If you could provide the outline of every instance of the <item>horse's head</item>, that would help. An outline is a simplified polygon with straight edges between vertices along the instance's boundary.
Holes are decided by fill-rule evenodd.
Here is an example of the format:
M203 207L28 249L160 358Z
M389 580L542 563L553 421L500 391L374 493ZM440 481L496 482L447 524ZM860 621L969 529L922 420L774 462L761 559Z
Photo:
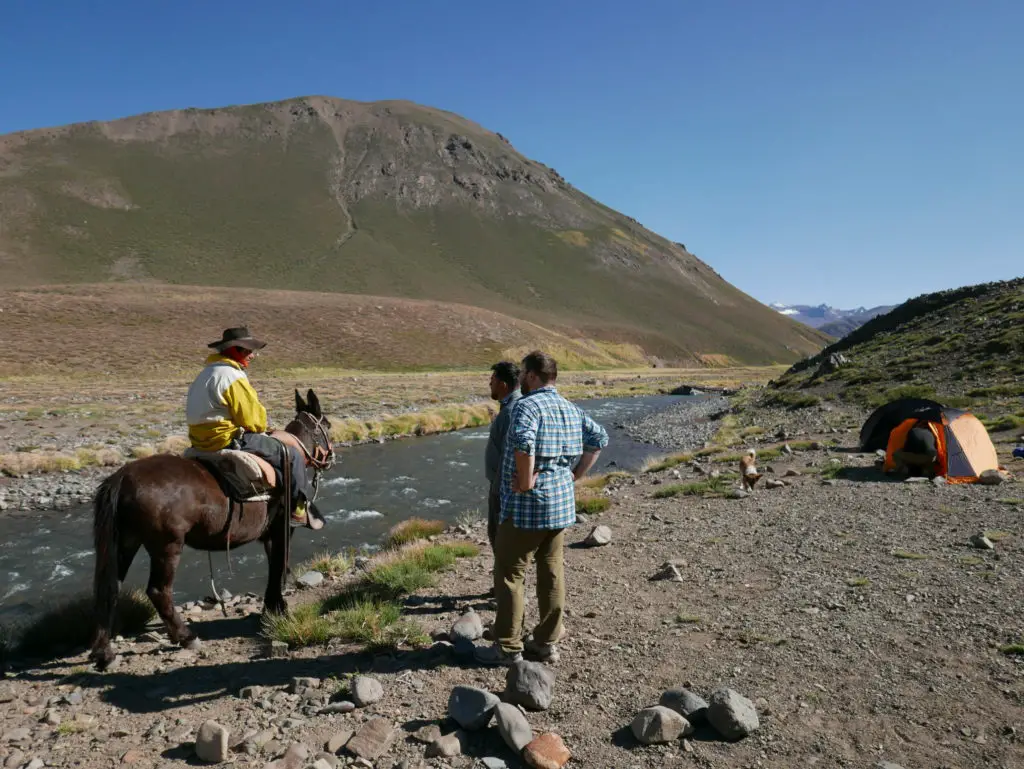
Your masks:
M305 401L297 390L295 391L296 407L296 418L286 426L285 431L296 436L303 447L308 462L317 471L322 471L330 468L335 463L335 455L330 437L331 422L323 415L319 400L313 390L309 388Z

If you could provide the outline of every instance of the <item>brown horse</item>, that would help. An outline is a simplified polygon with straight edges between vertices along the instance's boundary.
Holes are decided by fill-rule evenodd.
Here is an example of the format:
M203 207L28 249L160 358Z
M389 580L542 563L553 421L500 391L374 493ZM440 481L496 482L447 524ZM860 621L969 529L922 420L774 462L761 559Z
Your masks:
M173 581L184 545L207 551L221 551L258 540L263 543L269 560L269 578L264 600L264 612L285 613L288 609L282 594L290 540L290 523L284 490L278 485L267 502L232 503L213 474L200 461L164 454L130 462L103 481L95 497L94 539L96 552L94 587L96 630L90 658L101 671L115 659L110 643L120 585L140 547L144 547L150 556L150 574L146 592L166 626L171 641L189 649L199 642L177 612L173 600ZM296 390L296 417L284 430L297 438L315 474L314 489L322 471L333 465L334 455L330 439L330 422L323 416L317 395L310 389L305 402Z

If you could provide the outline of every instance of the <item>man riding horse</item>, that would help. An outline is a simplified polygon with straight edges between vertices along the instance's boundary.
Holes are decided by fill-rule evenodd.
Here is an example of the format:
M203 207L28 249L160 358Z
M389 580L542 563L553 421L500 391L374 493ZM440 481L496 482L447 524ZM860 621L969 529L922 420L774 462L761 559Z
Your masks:
M205 452L233 449L251 453L267 461L281 478L291 477L291 487L282 491L291 495L291 524L320 530L325 522L313 502L314 494L308 476L305 449L291 434L267 431L267 412L249 381L245 370L265 343L254 338L246 327L224 329L221 339L207 345L216 351L207 358L206 365L189 388L186 405L190 441L194 449Z

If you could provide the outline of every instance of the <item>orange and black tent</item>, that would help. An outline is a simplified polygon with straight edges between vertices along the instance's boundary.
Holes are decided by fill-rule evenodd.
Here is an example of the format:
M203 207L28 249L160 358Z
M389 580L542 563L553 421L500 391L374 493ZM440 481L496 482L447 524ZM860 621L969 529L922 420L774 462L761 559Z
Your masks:
M890 431L887 443L884 470L889 472L895 469L894 452L902 449L911 430L918 425L927 426L935 436L937 455L934 471L935 475L944 476L948 483L975 483L985 470L999 470L999 465L996 450L983 424L972 414L956 409L941 407L924 413L920 410L902 421Z

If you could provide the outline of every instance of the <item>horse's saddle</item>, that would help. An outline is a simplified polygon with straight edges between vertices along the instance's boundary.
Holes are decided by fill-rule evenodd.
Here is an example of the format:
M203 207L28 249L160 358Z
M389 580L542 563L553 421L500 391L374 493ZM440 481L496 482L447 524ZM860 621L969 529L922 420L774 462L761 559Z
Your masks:
M214 451L204 451L190 447L184 451L184 457L200 461L217 478L225 492L232 500L239 502L253 502L268 501L270 497L270 490L276 486L276 473L273 467L265 460L251 453L229 449Z

